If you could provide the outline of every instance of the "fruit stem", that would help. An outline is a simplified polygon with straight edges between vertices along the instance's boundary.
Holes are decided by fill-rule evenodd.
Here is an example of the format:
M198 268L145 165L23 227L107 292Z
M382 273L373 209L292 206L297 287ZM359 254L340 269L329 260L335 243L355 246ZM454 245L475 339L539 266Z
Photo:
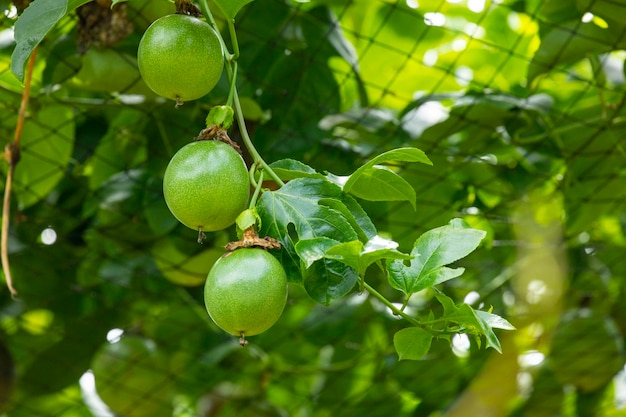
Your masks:
M233 106L233 101L234 93L236 89L236 80L238 68L238 65L236 61L232 61L232 75L228 70L227 72L230 78L230 86L226 104L232 108Z
M422 324L414 318L405 313L399 309L371 286L367 282L363 282L363 286L369 293L380 301L391 310L394 314L399 316L403 318L412 324L417 326L422 327Z
M234 61L238 58L240 53L239 48L238 41L237 37L234 23L234 19L231 19L227 21L229 32L233 49L233 54L230 58Z
M234 108L240 132L245 145L256 164L263 168L270 176L280 187L284 186L284 182L280 178L262 158L254 146L248 134L241 105L236 88L233 90Z
M250 178L253 183L255 187L255 190L251 199L249 206L250 209L254 208L256 205L257 200L261 190L263 182L263 177L264 173L262 169L259 173L259 176L258 183L254 177L256 171L254 164L250 171Z
M256 164L252 164L248 172L249 174L249 179L250 183L255 189L258 187L258 183L256 180L255 176L257 168Z
M203 244L205 239L206 239L206 235L202 229L202 227L199 227L198 230L198 236L197 241L199 244Z
M226 53L226 67L227 73L230 83L229 100L231 100L231 95L234 106L235 114L241 135L245 145L253 159L254 163L263 168L276 183L280 187L284 186L284 183L262 158L252 143L247 130L235 82L237 68L236 59L239 55L239 48L233 20L229 21L228 25L235 54L230 54L227 49L223 38L218 28L215 20L210 10L207 0L199 0L200 8L205 17L212 25L216 29L216 33Z

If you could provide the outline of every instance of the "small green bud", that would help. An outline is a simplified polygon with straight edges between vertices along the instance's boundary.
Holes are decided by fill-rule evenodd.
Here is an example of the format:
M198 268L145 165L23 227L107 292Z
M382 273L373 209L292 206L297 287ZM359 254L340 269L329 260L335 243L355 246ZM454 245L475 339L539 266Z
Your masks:
M233 109L229 106L223 105L212 107L207 116L206 120L206 124L207 128L215 125L223 129L228 129L232 125L234 118L234 113Z
M240 213L236 220L236 224L238 229L243 232L251 227L256 226L260 226L260 220L259 216L254 208L248 209Z

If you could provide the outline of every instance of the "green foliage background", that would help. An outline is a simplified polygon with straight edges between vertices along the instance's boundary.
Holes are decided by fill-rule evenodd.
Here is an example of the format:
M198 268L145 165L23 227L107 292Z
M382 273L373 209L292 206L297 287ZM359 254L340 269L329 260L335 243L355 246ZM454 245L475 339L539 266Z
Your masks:
M380 232L392 237L407 253L421 233L459 217L487 234L486 243L458 264L467 270L462 278L440 286L453 299L489 309L513 322L518 331L500 334L504 354L479 348L475 340L454 344L435 340L428 355L420 361L398 361L392 337L403 325L375 300L355 292L326 306L317 304L299 287L292 284L286 312L274 328L254 338L245 350L211 323L202 306L202 286L182 287L165 278L177 274L198 283L233 234L229 231L210 234L204 246L197 245L195 233L176 222L164 205L161 188L163 171L173 153L197 135L211 106L223 102L229 89L225 77L209 96L175 109L172 102L157 99L140 80L134 56L142 32L155 17L145 1L130 0L127 12L133 30L112 46L78 47L80 19L72 12L51 29L39 47L21 160L17 168L9 248L19 299L14 301L4 287L0 291L0 412L10 416L106 416L87 396L92 358L118 330L151 339L161 355L157 366L173 383L173 415L394 416L626 416L623 339L626 334L626 155L624 149L626 107L624 60L626 2L622 0L310 0L256 0L242 9L236 20L240 49L238 86L255 146L268 162L286 158L298 159L321 172L348 175L376 154L402 146L418 146L434 163L394 166L416 191L416 208L405 201L363 203ZM12 139L22 87L11 71L15 14L4 0L0 36L0 129L4 144ZM422 314L442 309L433 290L414 296L409 308ZM402 304L403 298L372 267L367 278L389 298ZM44 244L42 232L51 228L56 234L55 244ZM163 400L137 388L140 399L152 403Z

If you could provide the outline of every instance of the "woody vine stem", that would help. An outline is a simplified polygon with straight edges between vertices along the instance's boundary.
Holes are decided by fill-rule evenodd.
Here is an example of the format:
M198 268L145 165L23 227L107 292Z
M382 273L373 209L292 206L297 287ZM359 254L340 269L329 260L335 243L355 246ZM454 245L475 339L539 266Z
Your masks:
M2 223L0 256L3 270L5 277L7 286L13 298L17 297L17 291L13 284L8 253L8 242L10 218L10 209L13 179L15 169L20 159L20 150L21 138L27 110L30 93L32 74L37 53L37 48L35 48L32 53L29 59L25 80L25 84L20 105L14 136L14 140L6 145L4 151L4 158L9 165L4 194L2 214Z

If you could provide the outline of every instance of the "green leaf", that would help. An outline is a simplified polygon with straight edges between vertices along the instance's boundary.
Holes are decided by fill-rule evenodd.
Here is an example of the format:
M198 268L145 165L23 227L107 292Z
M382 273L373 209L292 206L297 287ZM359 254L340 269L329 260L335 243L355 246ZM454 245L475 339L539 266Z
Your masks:
M318 238L299 240L295 246L295 250L302 261L305 269L310 267L315 262L326 257L326 251L332 247L341 243L336 240L324 237L318 237Z
M588 54L595 55L626 47L625 25L612 20L607 28L600 27L593 23L582 23L577 19L551 29L542 37L540 46L533 57L528 68L528 80L529 84L538 76L549 71L557 65L572 63L585 58Z
M41 109L32 119L26 119L23 130L21 146L22 148L21 159L15 170L15 189L18 202L21 209L31 206L47 196L56 186L63 177L71 157L75 139L75 127L74 114L70 107L52 105Z
M479 319L492 328L496 328L506 330L516 330L516 328L509 322L505 319L500 316L485 311L479 310L474 310L475 314L477 315Z
M311 167L297 160L291 159L283 159L271 163L270 166L275 173L283 180L288 181L297 178L323 178L322 174L318 173Z
M226 18L230 20L234 19L238 12L247 4L252 2L254 0L214 0L214 1L223 13Z
M357 197L371 201L409 201L414 208L416 208L416 193L412 186L405 180L389 168L379 165L375 165L360 173L358 180L351 183L349 192Z
M364 244L360 241L356 240L349 242L340 242L326 238L319 238L303 240L299 241L295 246L296 251L304 263L307 269L313 263L323 258L338 261L345 264L358 271L359 275L363 276L370 265L383 259L392 259L407 260L412 258L411 256L398 251L396 242L376 236Z
M535 4L530 3L527 5L528 9L527 10L537 14L538 21L546 21L554 25L570 20L582 17L581 12L575 7L574 2L567 2L560 0L535 0Z
M381 154L369 161L358 169L348 177L337 177L344 178L343 190L363 199L373 201L409 201L415 208L415 192L412 186L389 168L380 165L380 164L393 161L402 162L419 162L432 165L431 161L427 157L424 152L416 148L399 148Z
M402 261L393 261L387 266L390 285L408 295L459 276L464 272L462 268L453 269L444 267L466 256L478 247L479 243L485 237L486 232L470 228L462 219L452 219L448 225L430 230L418 238L411 253L414 258L407 267Z
M88 0L46 0L48 1L33 2L26 8L15 24L15 30L14 34L16 45L11 58L11 69L14 75L22 82L24 82L24 73L26 63L34 49L55 25L61 19L78 7L90 1Z
M498 328L508 330L514 330L514 327L506 320L496 315L489 313L475 310L468 304L455 305L454 301L450 298L442 293L438 291L434 294L444 308L444 314L443 318L456 323L460 326L465 328L465 333L485 336L487 347L491 347L501 353L502 352L501 345L492 328Z
M374 263L384 259L407 260L412 259L411 255L405 254L397 250L398 245L396 242L376 236L364 244L359 241L348 242L339 244L330 248L325 252L327 256L347 264L354 268L363 276L368 267Z
M433 336L423 329L416 327L409 327L396 332L393 339L395 349L399 357L399 360L418 360L425 356L430 349Z

